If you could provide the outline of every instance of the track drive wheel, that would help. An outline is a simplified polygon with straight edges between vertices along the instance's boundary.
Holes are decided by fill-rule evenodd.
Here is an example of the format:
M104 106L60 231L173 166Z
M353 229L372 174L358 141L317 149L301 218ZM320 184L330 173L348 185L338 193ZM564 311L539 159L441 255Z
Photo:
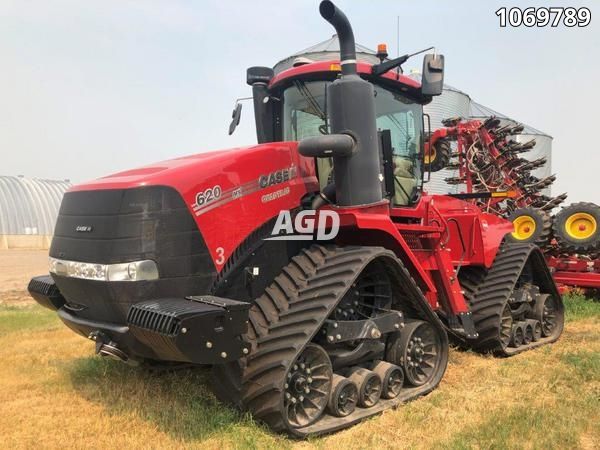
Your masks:
M326 408L330 396L333 373L331 362L328 355L322 347L312 343L307 345L290 368L286 377L284 400L284 405L288 422L293 426L298 428L312 424L319 418Z
M446 139L441 138L437 140L433 145L429 147L429 151L424 156L424 166L426 170L431 170L432 172L436 172L446 168L450 158L451 150L450 142Z
M551 236L552 226L552 220L550 216L546 211L536 208L529 207L517 209L510 214L507 219L513 223L514 231L505 237L509 242L520 243L532 243L537 245L543 247L547 244Z
M581 202L564 207L555 217L553 227L555 236L559 245L566 251L580 253L588 253L596 251L600 249L600 206L591 203Z
M430 323L418 320L407 323L404 329L399 333L391 337L388 347L386 357L387 360L403 367L406 381L414 386L420 386L430 381L438 369L438 367L442 362L442 343L439 335Z

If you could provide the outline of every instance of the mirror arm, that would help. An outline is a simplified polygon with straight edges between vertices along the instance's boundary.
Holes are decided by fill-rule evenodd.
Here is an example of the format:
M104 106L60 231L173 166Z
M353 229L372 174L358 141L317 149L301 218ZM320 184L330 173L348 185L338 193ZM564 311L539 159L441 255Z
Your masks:
M409 59L410 55L407 54L397 58L378 64L372 66L372 74L378 76L383 74L394 68L398 67L405 63Z

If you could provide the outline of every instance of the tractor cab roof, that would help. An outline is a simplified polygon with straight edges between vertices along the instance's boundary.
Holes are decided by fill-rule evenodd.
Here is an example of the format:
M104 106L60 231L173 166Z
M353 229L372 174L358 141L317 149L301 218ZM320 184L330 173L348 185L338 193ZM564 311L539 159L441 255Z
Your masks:
M269 91L277 90L285 88L295 80L311 81L324 80L335 80L341 72L339 60L331 60L329 61L320 61L303 64L285 70L275 75L269 83ZM391 70L381 75L372 75L372 64L358 61L357 64L357 71L360 76L366 80L388 88L394 91L398 91L420 103L425 104L431 102L431 97L422 95L421 90L421 84L412 78L399 73L395 70Z

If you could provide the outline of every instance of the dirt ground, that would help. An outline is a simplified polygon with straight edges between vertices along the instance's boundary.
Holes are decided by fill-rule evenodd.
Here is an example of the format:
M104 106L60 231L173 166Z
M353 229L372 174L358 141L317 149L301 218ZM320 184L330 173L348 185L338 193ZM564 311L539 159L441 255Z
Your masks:
M27 295L27 286L30 279L34 276L48 273L48 250L20 250L12 249L10 250L0 250L0 305L28 305L34 301Z

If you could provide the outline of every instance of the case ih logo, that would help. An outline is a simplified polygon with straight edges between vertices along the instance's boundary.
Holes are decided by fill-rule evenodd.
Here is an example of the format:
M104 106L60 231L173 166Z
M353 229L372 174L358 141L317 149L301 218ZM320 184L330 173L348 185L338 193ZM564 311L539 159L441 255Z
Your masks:
M83 225L77 225L75 229L76 232L91 232L93 228L91 227L93 226Z
M304 210L300 212L293 219L289 210L284 210L280 212L275 224L270 238L265 238L265 240L330 240L335 238L339 232L340 220L336 211L324 210L318 212L314 210Z
M265 175L261 175L259 178L259 184L260 188L264 188L268 187L288 181L294 178L296 173L296 168L292 165L291 167L275 171Z

